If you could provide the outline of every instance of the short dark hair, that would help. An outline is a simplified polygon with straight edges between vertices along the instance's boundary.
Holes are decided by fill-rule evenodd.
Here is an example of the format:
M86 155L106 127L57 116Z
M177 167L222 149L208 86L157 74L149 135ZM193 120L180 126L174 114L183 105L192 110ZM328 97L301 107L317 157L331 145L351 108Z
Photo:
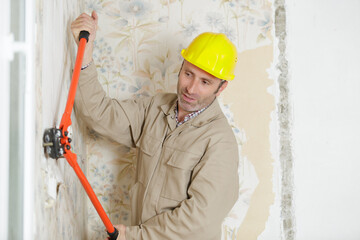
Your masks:
M221 81L217 89L214 93L215 94L217 94L221 87L226 81L226 80L219 79L221 80Z

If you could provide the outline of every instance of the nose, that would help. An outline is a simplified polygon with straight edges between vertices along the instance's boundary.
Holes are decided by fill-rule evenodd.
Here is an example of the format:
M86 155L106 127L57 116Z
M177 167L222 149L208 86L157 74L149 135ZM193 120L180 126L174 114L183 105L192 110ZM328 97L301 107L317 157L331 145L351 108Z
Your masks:
M191 80L193 81L190 81L186 88L188 94L192 95L193 94L197 91L195 91L196 89L196 84L195 80Z

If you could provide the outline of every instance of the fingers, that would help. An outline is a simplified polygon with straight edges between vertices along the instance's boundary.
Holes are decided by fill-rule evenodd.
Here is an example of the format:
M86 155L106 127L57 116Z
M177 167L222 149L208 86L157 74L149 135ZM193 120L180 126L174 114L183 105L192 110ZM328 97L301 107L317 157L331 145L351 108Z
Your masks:
M96 25L98 24L98 16L95 10L93 10L92 13L92 17L95 21Z
M95 38L96 34L97 24L98 20L98 16L94 10L91 17L87 13L83 13L71 23L71 30L76 42L78 43L79 41L78 39L80 31L84 30L89 32L90 34L89 38L89 42L93 42Z
M119 230L121 228L122 224L117 224L119 225L114 225L115 228Z
M114 225L114 226L119 232L119 234L118 239L121 240L126 240L126 226L122 224L118 224L120 225Z

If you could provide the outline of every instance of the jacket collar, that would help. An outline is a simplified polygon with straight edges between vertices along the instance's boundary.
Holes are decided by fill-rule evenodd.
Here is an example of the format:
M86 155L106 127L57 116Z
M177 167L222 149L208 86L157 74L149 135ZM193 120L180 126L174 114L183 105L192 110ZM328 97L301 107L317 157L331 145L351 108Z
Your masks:
M223 115L222 111L219 105L217 98L214 99L214 100L206 110L199 115L193 119L189 121L192 126L196 127L200 127L209 123L213 121L222 117Z
M216 119L222 118L223 114L218 102L217 98L215 98L215 99L206 110L194 118L188 121L190 122L188 123L195 127L200 127L209 123ZM175 95L174 99L165 104L160 106L164 114L167 116L169 124L172 125L170 122L174 122L176 127L175 113L174 110L176 106L177 101L177 96Z
M174 114L175 117L175 113L174 110L176 106L177 99L177 95L175 94L173 99L169 99L171 100L167 103L160 106L164 114L167 116Z
M165 115L167 119L168 124L172 132L175 128L176 130L176 125L175 112L174 110L176 106L177 95L175 94L174 98L169 100L169 102L165 104L160 106L160 107Z

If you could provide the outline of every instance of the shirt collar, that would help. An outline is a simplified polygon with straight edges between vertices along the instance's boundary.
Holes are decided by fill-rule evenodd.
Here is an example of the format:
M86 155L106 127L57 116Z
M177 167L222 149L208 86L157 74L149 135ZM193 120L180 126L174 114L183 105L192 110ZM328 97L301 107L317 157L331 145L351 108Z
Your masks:
M218 102L217 98L215 98L215 99L208 107L207 105L207 110L202 114L191 121L191 125L195 127L200 127L216 119L220 118L225 117L223 114ZM168 119L168 122L172 130L176 128L175 114L174 110L177 105L177 97L175 93L171 101L160 106L163 112Z
M176 122L176 127L177 127L194 118L197 116L209 107L212 104L210 104L207 106L197 111L192 112L188 114L185 116L183 121L179 121L178 118L178 101L177 101L174 109Z

